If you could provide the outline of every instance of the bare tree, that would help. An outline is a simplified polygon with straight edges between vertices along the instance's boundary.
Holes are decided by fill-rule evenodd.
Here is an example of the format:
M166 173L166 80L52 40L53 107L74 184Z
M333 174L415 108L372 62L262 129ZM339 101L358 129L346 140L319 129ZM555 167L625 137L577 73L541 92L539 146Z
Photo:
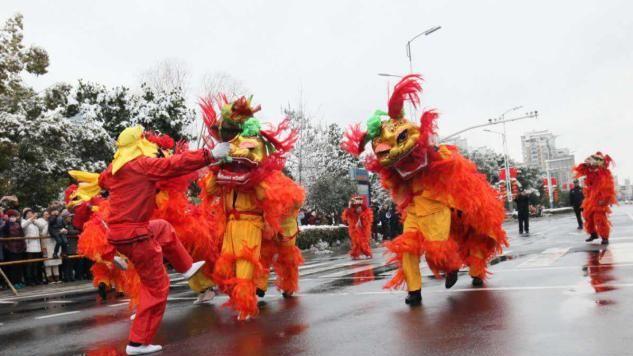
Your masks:
M189 89L189 82L191 77L188 65L184 61L174 58L169 58L157 63L156 65L141 73L140 78L142 82L150 86L151 88L169 93L177 89L181 90L184 96L187 96Z
M228 99L233 99L242 96L250 95L250 91L245 86L242 81L223 71L218 71L207 73L203 76L201 83L201 97L213 96L221 93L227 95Z

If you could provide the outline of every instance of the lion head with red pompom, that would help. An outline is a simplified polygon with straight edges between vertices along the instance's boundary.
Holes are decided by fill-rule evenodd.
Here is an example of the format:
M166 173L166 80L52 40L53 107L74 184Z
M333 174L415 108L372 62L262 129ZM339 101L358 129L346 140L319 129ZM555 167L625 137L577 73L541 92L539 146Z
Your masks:
M363 131L358 123L347 130L341 147L352 155L357 156L364 152L367 143L371 142L373 154L367 160L367 165L370 170L375 171L392 168L404 179L408 179L427 165L428 155L433 149L432 139L436 133L436 124L437 114L432 111L426 111L421 115L419 127L405 118L404 103L409 100L415 109L420 104L419 95L422 89L421 85L422 77L416 73L403 77L396 85L388 103L388 112L376 110L367 122L367 130Z
M297 130L290 128L290 121L287 117L277 126L269 124L264 128L254 114L262 109L260 105L252 106L252 98L241 97L233 101L229 101L226 96L221 94L211 98L203 99L200 104L203 115L203 120L207 129L207 134L204 138L205 144L210 147L214 146L216 142L228 142L230 146L229 158L220 164L216 177L216 183L221 185L247 187L257 185L268 174L273 170L282 170L285 165L287 153L291 151L298 138Z
M599 151L594 154L591 155L585 159L584 163L588 166L594 168L609 168L609 166L614 164L613 159L608 155L603 154L603 153Z

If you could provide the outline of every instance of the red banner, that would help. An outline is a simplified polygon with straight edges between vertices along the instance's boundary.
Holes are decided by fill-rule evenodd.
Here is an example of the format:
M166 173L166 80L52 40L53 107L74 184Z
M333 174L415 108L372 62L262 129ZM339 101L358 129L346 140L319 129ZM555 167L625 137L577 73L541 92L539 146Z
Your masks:
M555 177L551 177L551 185L555 187L557 185L557 181ZM543 183L546 188L548 186L547 179L548 178L543 178Z
M510 177L513 178L517 178L518 173L518 169L515 167L511 167L509 168L510 172ZM499 179L503 181L506 180L506 174L505 169L500 169L499 174Z

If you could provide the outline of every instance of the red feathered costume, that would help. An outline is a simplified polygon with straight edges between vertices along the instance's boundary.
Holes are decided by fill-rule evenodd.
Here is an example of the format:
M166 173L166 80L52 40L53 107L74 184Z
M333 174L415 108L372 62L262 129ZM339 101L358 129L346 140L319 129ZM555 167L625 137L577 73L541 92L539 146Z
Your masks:
M349 203L349 207L345 209L342 214L342 222L348 225L348 232L350 237L351 247L350 256L354 259L358 259L361 254L370 258L372 257L370 242L371 238L371 233L373 222L373 213L372 209L368 207L367 198L364 196L353 196Z
M587 158L585 162L575 167L574 172L577 178L585 177L583 190L584 198L582 205L583 212L582 213L585 220L584 227L587 233L591 235L586 241L588 242L596 239L600 237L603 244L607 244L610 234L611 224L608 217L611 212L611 205L617 203L615 183L609 167L613 162L610 156L598 152Z
M250 101L243 97L231 103L222 95L215 100L203 101L202 106L205 123L209 131L206 141L211 145L213 140L229 142L231 146L230 159L209 171L203 182L203 206L214 226L224 227L222 250L214 270L214 279L229 296L227 305L238 311L238 320L244 320L258 314L256 294L262 296L267 289L269 268L273 266L277 275L277 285L287 297L298 291L298 267L303 261L300 251L295 245L298 232L297 215L304 199L304 190L281 172L285 164L285 156L292 148L297 138L296 132L290 129L287 119L275 128L263 130L253 115L260 107L250 107ZM216 115L216 103L220 108L221 116Z
M115 246L116 250L127 257L136 267L141 283L139 301L135 319L132 324L129 339L131 343L150 344L158 328L164 312L169 291L169 278L163 263L163 256L180 274L189 271L192 266L192 259L176 236L173 228L166 220L151 220L156 206L155 196L158 182L189 174L213 162L211 154L206 149L186 152L166 158L152 158L157 152L157 146L142 137L142 127L133 127L123 131L117 141L118 148L112 163L100 176L99 185L109 191L110 213L105 220L108 227L107 234L107 241Z
M502 227L505 215L502 203L496 198L497 194L472 162L461 156L455 146L433 145L437 115L434 111L425 111L421 116L419 127L404 119L403 105L405 100L410 100L415 107L419 102L418 94L421 90L420 75L408 75L397 84L389 101L388 113L376 111L368 123L368 132L363 132L358 125L351 127L341 147L356 156L363 152L367 142L371 141L374 155L369 155L365 163L368 170L379 174L382 184L391 194L404 220L404 233L384 246L394 255L390 261L398 266L398 271L386 287L391 288L398 287L406 283L410 293L406 304L416 305L420 303L421 275L418 267L420 256L425 255L427 263L437 276L443 271L447 276L446 286L450 288L457 281L457 270L464 264L469 266L474 285L481 285L487 274L486 263L507 244L506 234Z

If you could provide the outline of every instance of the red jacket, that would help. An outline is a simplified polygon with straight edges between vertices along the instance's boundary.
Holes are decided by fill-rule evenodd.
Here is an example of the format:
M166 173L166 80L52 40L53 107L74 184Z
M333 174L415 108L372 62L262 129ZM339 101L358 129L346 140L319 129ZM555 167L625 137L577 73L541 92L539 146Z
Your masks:
M157 184L159 180L167 179L191 173L211 163L212 157L208 150L204 149L175 155L168 158L157 158L141 157L129 162L117 171L116 175L111 174L111 164L100 176L99 185L109 191L110 213L106 220L109 227L107 237L109 242L113 244L124 244L147 238L148 234L148 224L155 208L155 196L157 192Z

